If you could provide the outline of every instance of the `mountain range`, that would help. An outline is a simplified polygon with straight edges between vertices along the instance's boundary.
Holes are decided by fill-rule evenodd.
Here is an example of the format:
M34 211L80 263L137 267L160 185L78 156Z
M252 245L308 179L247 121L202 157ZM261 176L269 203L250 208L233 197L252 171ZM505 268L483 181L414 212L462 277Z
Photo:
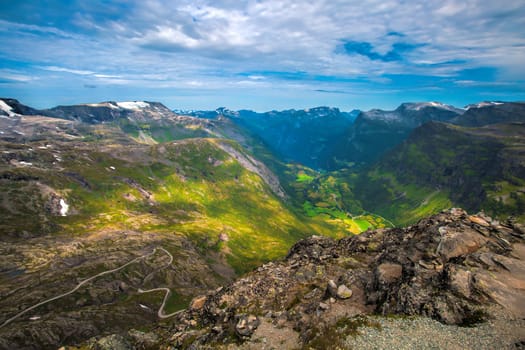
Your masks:
M224 324L210 319L209 298L190 301L196 296L224 286L264 263L284 257L295 242L315 234L340 239L367 231L396 233L395 226L415 224L418 220L458 205L472 212L483 210L493 218L484 221L507 236L510 229L518 239L525 216L525 102L486 102L459 108L434 102L404 103L393 111L374 110L345 112L329 107L259 113L245 110L173 111L158 102L140 101L94 103L37 110L12 99L0 99L0 205L2 216L0 224L0 305L0 348L56 348L62 345L76 344L104 334L126 334L126 342L138 345L128 330L146 327L148 336L159 336L152 349L167 341L163 332L149 332L157 326L157 317L192 306L197 314L207 310L202 318L195 319L190 311L181 314L188 324L225 328L228 323L234 330L207 340L185 327L179 346L251 337L250 324L260 326L260 317L250 318L256 305L232 304L231 319ZM293 285L298 301L275 298L291 312L298 305L298 316L321 312L304 301L308 289L326 290L324 272L310 269ZM416 312L393 308L397 298L375 300L376 309L434 317L432 313ZM304 253L313 261L335 249L325 240L319 241L324 250L298 253L296 260ZM459 220L460 225L471 225L464 213L435 220ZM319 341L314 334L301 334L296 345ZM458 319L472 317L472 309L462 309ZM443 321L448 310L436 305ZM301 323L290 322L285 324L297 329ZM316 302L331 306L315 295ZM314 319L309 320L307 329L312 329ZM399 262L405 272L407 262ZM351 283L343 279L338 284Z

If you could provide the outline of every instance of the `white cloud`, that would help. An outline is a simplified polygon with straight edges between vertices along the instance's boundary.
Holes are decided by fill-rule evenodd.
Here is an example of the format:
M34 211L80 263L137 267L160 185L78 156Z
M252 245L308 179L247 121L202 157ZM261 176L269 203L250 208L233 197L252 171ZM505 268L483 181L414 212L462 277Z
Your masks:
M171 4L149 0L135 3L130 12L117 19L108 19L106 23L96 23L91 14L77 15L73 21L82 27L95 28L104 33L96 37L86 37L80 44L76 40L48 42L52 46L57 44L56 56L68 48L65 58L71 63L88 49L93 57L81 57L79 63L85 63L86 71L96 70L93 62L105 62L112 70L124 64L140 69L144 60L149 66L190 67L197 71L213 69L217 61L223 61L221 68L229 71L256 70L302 71L314 74L330 73L348 76L359 74L408 73L420 73L424 69L433 74L432 67L418 67L421 62L437 64L448 61L465 61L464 65L484 65L516 70L520 58L525 57L525 40L523 35L525 24L525 7L521 1L507 1L505 7L476 0L434 2L420 1L407 2L376 0L363 1L323 0L313 2L272 0L235 2L227 1L179 1ZM386 55L399 42L420 45L410 52L401 53L403 60L399 62L371 61L363 56L348 56L336 52L343 39L370 43L377 54ZM59 33L67 38L67 33L62 29L16 24L19 30L33 28ZM462 67L448 65L452 74ZM52 56L51 46L45 55ZM393 31L400 35L387 35ZM4 26L9 22L1 21Z
M106 17L90 3L73 15L64 14L64 23L58 21L52 25L32 24L0 20L0 57L8 57L13 61L29 62L38 67L37 75L44 71L75 75L84 84L156 87L220 88L224 86L270 87L276 84L289 88L333 90L334 81L319 82L318 76L339 78L344 86L335 90L363 89L367 87L353 85L352 79L366 80L374 84L387 86L393 82L384 75L407 74L453 77L465 69L484 67L496 67L500 82L525 80L525 67L522 63L525 52L525 3L521 0L506 0L504 4L479 0L408 1L394 0L321 0L314 1L294 0L180 0L169 2L158 0L135 0L126 2L126 12ZM396 44L414 45L412 49L400 50L398 59L385 60L369 58L362 54L348 55L342 47L345 40L371 44L371 50L382 58L393 52ZM267 72L304 73L295 79ZM26 72L21 72L22 76L32 76Z
M49 71L58 72L63 72L80 75L92 75L96 73L91 71L85 70L80 70L67 68L63 67L53 66L40 66L42 67L38 67L38 68Z
M115 75L99 74L93 74L93 76L97 78L108 79L119 79L123 77L119 75Z
M3 79L16 82L21 82L23 83L33 81L39 79L36 77L25 74L22 72L15 70L5 69L1 69L0 72L0 79Z
M50 26L45 26L13 22L0 19L0 32L10 31L14 32L35 33L53 34L57 36L68 38L72 38L76 37L76 35L60 29Z

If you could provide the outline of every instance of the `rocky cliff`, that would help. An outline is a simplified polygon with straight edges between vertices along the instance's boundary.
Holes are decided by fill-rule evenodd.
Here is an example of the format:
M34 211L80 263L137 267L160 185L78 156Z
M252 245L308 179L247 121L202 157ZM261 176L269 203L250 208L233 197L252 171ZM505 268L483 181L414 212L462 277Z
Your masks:
M363 340L359 334L372 330L379 334L387 318L394 316L408 342L421 330L420 320L424 320L423 334L443 334L444 339L418 338L419 346L430 348L449 336L455 339L464 334L483 334L463 344L464 348L520 347L525 339L525 233L524 228L512 221L500 222L481 214L471 215L460 209L453 209L422 220L409 228L376 230L337 241L315 236L295 244L284 260L266 264L230 285L194 299L188 309L171 320L137 339L129 334L93 340L85 345L92 348L111 342L134 348L143 346L146 338L150 340L149 346L200 349L231 348L254 349L290 348L321 349L350 348L353 341L373 348L381 336ZM387 344L393 345L397 339L387 340Z

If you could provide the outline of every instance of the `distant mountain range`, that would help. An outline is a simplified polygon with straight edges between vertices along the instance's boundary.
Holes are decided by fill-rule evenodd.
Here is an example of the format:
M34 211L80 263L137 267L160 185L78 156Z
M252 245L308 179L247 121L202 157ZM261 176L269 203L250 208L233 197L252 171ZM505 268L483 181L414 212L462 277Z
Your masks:
M365 166L373 163L407 138L414 129L430 121L443 122L468 127L476 127L493 124L525 121L525 103L513 102L484 102L460 108L435 102L404 103L392 111L373 109L366 112L357 110L343 112L336 108L320 107L302 110L289 110L260 113L248 110L233 111L223 107L213 111L172 111L160 103L143 101L125 102L107 102L56 107L44 110L38 110L24 105L13 99L2 99L0 115L20 114L31 115L35 114L93 124L109 122L116 123L124 130L140 137L149 134L155 141L200 136L216 136L236 139L242 143L244 133L258 139L277 156L286 162L295 162L315 169L334 170L351 166Z
M525 186L524 145L525 102L484 102L460 108L435 102L404 103L392 111L379 110L343 112L336 108L320 107L302 110L289 110L260 113L248 110L233 111L223 107L213 111L181 111L173 112L159 102L107 102L69 106L60 106L44 110L37 110L12 99L0 99L0 113L7 117L36 114L90 125L111 124L141 143L154 144L167 141L199 137L208 137L234 140L265 163L280 177L282 185L299 207L307 202L314 206L317 201L321 207L316 211L321 212L332 194L326 193L327 198L314 200L311 193L319 193L319 186L326 186L322 177L312 182L296 182L296 174L301 168L334 172L339 182L351 184L350 191L336 192L341 201L333 209L350 211L365 210L380 214L398 223L409 223L442 207L458 205L474 211L483 208L497 214L522 216ZM20 130L2 129L3 137L21 138ZM270 177L264 180L269 184L275 184L279 181ZM284 164L297 164L294 171ZM280 192L279 185L273 189Z
M259 113L248 110L232 111L221 107L215 111L194 111L189 114L203 118L214 118L225 117L230 119L260 139L277 155L287 162L297 162L316 169L327 168L330 150L334 148L336 142L354 122L360 111L342 112L338 108L319 107L302 110L271 111L263 113Z
M463 111L450 106L437 103L404 103L393 111L386 111L377 109L360 113L355 122L345 132L335 145L331 152L332 160L330 168L335 169L341 162L351 162L355 164L371 164L387 151L402 142L410 133L413 129L429 121L448 121L460 115Z
M504 122L525 121L525 103L484 102L460 108L435 102L423 102L421 103L403 103L397 109L390 111L375 109L365 112L357 110L342 112L337 108L321 107L304 110L290 110L259 113L247 110L233 111L223 108L212 111L192 111L187 113L200 118L215 119L221 117L229 118L263 140L270 149L287 161L297 162L316 169L333 170L350 165L368 165L376 161L384 154L406 139L414 129L430 121L446 122L464 126L479 126Z

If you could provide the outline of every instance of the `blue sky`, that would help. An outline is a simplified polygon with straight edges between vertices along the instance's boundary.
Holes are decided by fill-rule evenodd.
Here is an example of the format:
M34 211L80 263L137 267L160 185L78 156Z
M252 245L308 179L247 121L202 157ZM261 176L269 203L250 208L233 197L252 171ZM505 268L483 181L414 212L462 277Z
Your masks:
M438 101L459 106L486 100L525 101L525 2L521 0L486 1L478 0L407 1L403 0L329 0L303 1L281 0L194 0L190 1L126 0L50 0L46 1L0 0L0 96L17 98L23 103L40 108L58 105L116 100L142 100L159 101L174 109L213 109L220 106L236 109L246 108L262 111L274 109L303 108L324 105L338 107L342 110L380 108L391 109L403 102Z

